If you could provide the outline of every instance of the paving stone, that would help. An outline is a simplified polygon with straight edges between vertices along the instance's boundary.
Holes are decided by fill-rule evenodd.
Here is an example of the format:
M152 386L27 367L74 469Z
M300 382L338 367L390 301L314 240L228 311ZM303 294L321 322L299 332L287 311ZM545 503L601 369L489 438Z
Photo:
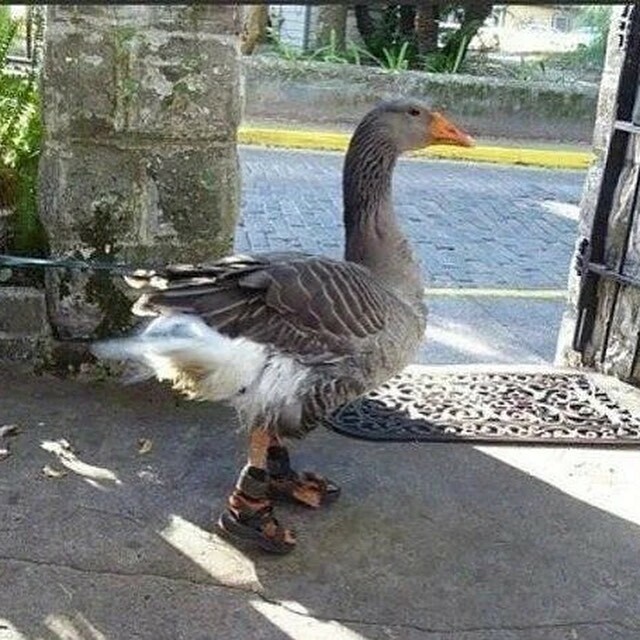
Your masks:
M400 160L394 182L394 198L397 212L421 259L430 286L501 286L535 288L565 288L576 231L576 221L552 212L544 203L553 202L572 205L579 204L585 174L581 171L564 171L423 160ZM236 238L236 250L251 251L291 248L338 257L342 256L341 195L341 175L343 159L341 154L251 148L245 147L240 152L243 172L243 215Z

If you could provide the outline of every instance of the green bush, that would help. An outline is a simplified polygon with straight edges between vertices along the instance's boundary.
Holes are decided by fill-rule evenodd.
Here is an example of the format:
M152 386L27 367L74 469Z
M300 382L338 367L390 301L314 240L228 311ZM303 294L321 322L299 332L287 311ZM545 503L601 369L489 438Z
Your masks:
M15 253L42 255L46 250L46 239L37 214L37 175L42 133L41 112L36 65L27 71L16 71L9 68L7 57L14 46L23 26L18 20L12 19L8 7L4 6L0 8L0 205L13 211L9 228L8 249Z
M593 40L587 45L580 45L575 51L550 56L551 61L558 67L567 69L578 68L597 70L601 70L604 64L611 14L611 8L606 6L591 6L583 8L576 21L578 26L590 29L594 34Z

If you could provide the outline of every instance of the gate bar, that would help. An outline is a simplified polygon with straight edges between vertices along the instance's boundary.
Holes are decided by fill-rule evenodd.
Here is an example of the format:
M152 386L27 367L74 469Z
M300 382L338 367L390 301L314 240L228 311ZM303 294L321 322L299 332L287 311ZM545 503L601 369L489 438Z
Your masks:
M616 121L611 135L601 184L590 236L586 264L583 270L577 309L576 329L574 333L573 348L583 353L586 345L593 335L598 303L598 285L601 278L612 278L618 283L617 290L625 277L620 271L611 269L605 265L605 252L609 218L619 177L624 166L625 158L630 138L640 130L631 121L639 76L640 64L640 20L637 2L627 7L628 13L626 48L619 78L616 103ZM606 354L610 324L607 325L602 358ZM616 294L611 311L611 317L615 312ZM628 239L623 252L626 257L628 246ZM638 199L635 193L634 202ZM632 220L633 210L630 214Z

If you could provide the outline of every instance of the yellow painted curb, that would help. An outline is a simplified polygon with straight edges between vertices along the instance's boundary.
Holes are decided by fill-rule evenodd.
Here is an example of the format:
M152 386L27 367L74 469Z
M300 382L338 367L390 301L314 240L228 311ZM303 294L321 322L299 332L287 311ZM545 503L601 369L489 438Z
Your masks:
M411 154L415 157L422 157L532 166L569 169L587 169L595 156L588 152L561 150L480 146L468 148L445 146L434 146ZM314 131L262 128L245 126L240 128L238 134L238 142L242 144L328 151L346 151L350 137L350 134Z
M472 287L464 288L454 288L437 287L433 288L424 288L424 295L428 297L484 297L507 298L537 299L540 300L565 300L567 296L567 291L560 289L519 289L497 288L476 288Z

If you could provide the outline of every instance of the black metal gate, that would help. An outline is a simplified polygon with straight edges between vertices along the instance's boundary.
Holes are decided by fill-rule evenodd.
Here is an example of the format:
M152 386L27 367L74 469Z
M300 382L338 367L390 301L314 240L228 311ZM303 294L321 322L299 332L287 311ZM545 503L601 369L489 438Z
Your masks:
M617 34L619 47L624 50L615 109L615 123L610 139L596 207L589 239L583 242L583 254L580 263L581 281L577 309L578 314L573 342L573 348L584 356L593 337L604 285L613 286L613 293L607 309L605 322L596 358L603 364L609 347L612 327L621 291L628 287L640 289L640 276L636 265L632 270L628 264L628 254L635 224L640 224L639 204L640 182L640 170L630 173L623 171L629 162L629 158L640 145L640 10L637 3L625 6ZM624 230L622 248L612 260L607 248L608 235L611 229L611 217L614 213L615 195L623 187L631 195L631 206ZM633 378L640 356L640 328L638 326L629 374L621 377Z

